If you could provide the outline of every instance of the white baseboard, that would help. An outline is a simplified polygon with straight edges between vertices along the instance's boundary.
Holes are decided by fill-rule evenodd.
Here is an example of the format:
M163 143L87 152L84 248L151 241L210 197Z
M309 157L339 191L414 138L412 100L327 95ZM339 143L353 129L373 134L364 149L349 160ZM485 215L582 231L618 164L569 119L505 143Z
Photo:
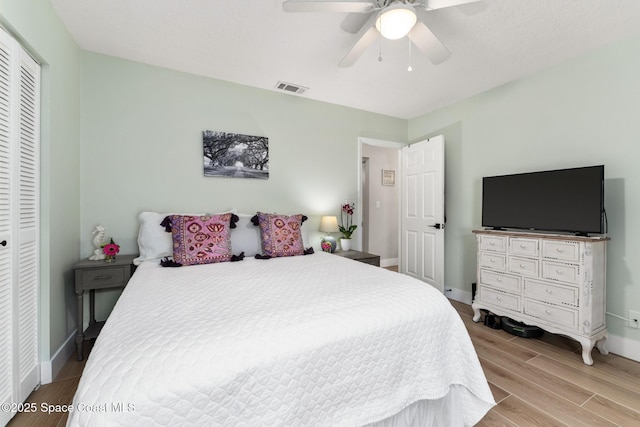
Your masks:
M605 343L607 350L613 353L632 360L640 362L640 342L626 338L615 335L610 334L607 339Z
M472 294L471 292L456 288L447 288L445 285L445 291L444 293L447 298L452 299L456 301L470 305L472 302Z
M384 267L397 266L398 264L398 258L392 258L388 259L381 259L380 262L380 267Z
M615 335L610 334L606 340L605 345L608 351L617 355L636 361L640 362L640 342ZM471 304L472 300L472 296L471 292L456 288L445 288L445 296L451 299L467 304Z
M65 341L50 360L41 362L40 366L41 370L40 379L41 384L50 384L56 376L60 372L75 350L75 337L77 332L75 329L73 332Z

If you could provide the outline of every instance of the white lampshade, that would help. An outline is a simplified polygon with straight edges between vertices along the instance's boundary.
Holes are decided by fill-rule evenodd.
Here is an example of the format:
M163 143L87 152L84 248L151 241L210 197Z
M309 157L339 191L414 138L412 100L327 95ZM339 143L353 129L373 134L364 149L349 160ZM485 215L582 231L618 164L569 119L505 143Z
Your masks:
M321 232L333 233L334 232L339 232L339 230L336 216L323 216L321 220L320 229Z
M408 34L416 23L417 18L413 7L403 4L396 4L388 7L383 10L378 17L375 24L376 28L381 34L385 38L392 40L400 39Z

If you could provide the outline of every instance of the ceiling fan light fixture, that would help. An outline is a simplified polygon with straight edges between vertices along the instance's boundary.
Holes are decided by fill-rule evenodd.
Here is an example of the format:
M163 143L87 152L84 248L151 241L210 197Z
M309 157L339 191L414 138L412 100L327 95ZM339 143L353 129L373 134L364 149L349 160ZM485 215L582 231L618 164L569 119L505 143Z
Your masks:
M382 10L377 19L375 25L380 34L387 39L392 40L400 39L408 34L416 23L417 19L415 11L413 7L405 4L394 4Z

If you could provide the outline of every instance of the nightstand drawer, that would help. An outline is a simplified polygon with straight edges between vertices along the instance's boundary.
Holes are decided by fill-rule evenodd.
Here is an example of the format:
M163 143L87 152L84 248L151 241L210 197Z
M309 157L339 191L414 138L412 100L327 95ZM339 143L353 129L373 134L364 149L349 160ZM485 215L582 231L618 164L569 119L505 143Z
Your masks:
M105 287L109 287L115 285L123 284L124 280L124 272L123 267L119 267L115 268L110 268L94 269L82 272L82 278L83 284L85 288L91 288L95 289Z

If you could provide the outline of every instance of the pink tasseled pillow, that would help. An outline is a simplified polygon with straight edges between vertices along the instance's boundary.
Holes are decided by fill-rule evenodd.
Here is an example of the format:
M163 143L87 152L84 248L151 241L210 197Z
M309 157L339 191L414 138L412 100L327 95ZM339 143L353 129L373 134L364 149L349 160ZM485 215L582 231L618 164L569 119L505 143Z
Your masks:
M173 242L173 257L175 262L186 266L188 265L205 264L230 261L232 256L232 252L230 236L230 228L233 213L199 216L179 215L170 215L171 227Z
M288 216L284 215L269 214L258 212L257 214L261 235L261 239L263 255L271 257L280 257L301 255L305 254L303 243L301 227L305 218L302 214Z

